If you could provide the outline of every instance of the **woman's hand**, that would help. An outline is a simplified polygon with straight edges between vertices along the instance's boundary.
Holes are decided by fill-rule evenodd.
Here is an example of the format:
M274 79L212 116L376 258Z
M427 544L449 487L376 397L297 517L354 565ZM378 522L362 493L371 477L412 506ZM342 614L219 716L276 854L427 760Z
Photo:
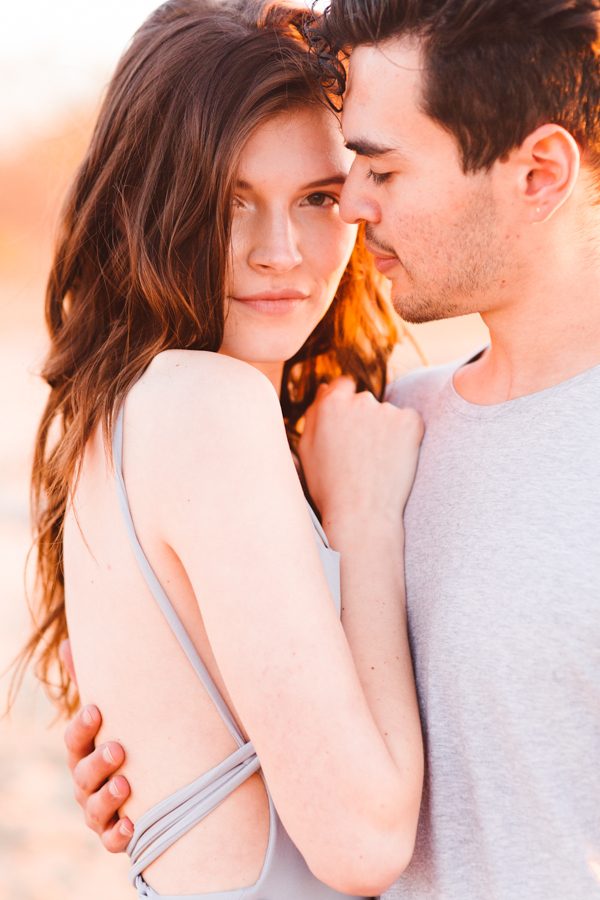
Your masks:
M89 705L78 711L65 730L64 738L68 756L68 764L73 778L75 799L84 812L86 824L99 835L105 848L113 853L124 852L133 834L133 826L128 818L119 819L118 811L130 793L129 783L122 775L112 777L125 761L125 753L121 745L113 741L103 744L96 748L95 741L102 723L100 711L95 706ZM62 642L60 650L61 661L75 682L76 681L69 641Z
M415 477L419 449L424 430L420 415L414 409L399 409L388 403L379 403L370 392L357 393L352 379L344 377L320 387L315 401L307 412L304 432L299 443L299 454L310 493L321 513L326 530L327 525L350 517L364 522L376 516L395 524L401 524L402 514Z

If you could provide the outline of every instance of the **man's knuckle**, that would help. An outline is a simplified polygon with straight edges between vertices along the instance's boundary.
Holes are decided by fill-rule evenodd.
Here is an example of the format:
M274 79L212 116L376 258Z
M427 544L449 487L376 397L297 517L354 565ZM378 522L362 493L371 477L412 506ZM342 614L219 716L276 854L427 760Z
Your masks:
M101 831L103 823L98 811L95 806L90 806L89 803L86 812L87 822L88 826L93 830L97 832Z
M105 848L111 853L116 854L122 852L126 844L121 841L117 838L110 831L103 835L102 840Z
M73 771L73 777L75 784L84 795L88 795L91 793L92 787L87 767L83 767L79 763Z

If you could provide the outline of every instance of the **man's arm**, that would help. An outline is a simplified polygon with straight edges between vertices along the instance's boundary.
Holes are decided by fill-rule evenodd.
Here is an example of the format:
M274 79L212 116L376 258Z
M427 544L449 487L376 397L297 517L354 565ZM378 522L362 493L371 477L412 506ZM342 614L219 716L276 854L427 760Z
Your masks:
M74 796L84 813L86 824L99 835L104 847L111 852L117 853L125 850L133 833L133 825L127 817L120 819L118 811L130 793L129 782L121 775L114 775L124 762L126 754L119 743L111 741L96 747L95 740L102 722L100 711L93 704L80 709L66 728L64 738L68 756L68 763L74 783ZM60 649L61 661L76 682L69 641L64 641Z

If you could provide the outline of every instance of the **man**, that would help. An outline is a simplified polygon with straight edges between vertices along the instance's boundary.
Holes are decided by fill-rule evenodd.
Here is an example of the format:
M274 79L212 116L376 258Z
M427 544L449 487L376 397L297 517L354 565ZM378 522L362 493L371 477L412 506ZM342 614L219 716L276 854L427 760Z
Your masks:
M406 514L406 569L410 632L426 743L428 773L414 861L384 897L417 900L585 900L600 895L600 48L599 0L332 0L319 40L319 52L346 50L350 59L343 114L344 137L358 155L342 195L341 214L349 221L363 221L379 267L391 280L395 306L406 320L417 322L479 311L490 331L490 346L472 360L413 374L391 386L390 401L419 409L427 425L418 474ZM101 751L77 762L93 745L94 723L85 731L79 719L68 735L83 799L113 850L127 842L106 819L124 799L126 781L115 779L123 794L110 804L110 783L88 800L89 791L117 768L102 761ZM333 454L339 427L319 452ZM332 413L322 401L316 415Z
M348 221L365 221L371 248L389 279L398 313L412 323L479 311L490 331L490 346L471 362L418 373L393 385L388 399L421 411L426 427L417 480L406 513L406 578L411 640L427 749L428 777L414 859L388 898L510 898L526 900L600 897L600 224L600 3L574 0L333 0L328 17L328 42L351 51L343 115L344 136L358 155L342 197L341 213Z

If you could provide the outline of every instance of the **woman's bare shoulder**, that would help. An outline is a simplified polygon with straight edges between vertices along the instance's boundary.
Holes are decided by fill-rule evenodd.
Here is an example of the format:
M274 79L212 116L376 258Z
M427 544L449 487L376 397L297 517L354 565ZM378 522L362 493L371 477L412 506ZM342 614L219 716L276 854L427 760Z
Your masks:
M196 399L204 396L209 400L215 396L215 391L230 390L234 393L241 391L274 394L273 387L267 378L249 363L215 352L191 350L167 350L157 354L138 383L145 390L178 394L183 383L187 389L193 390Z
M244 425L250 417L265 416L279 420L281 416L277 395L270 381L259 371L247 363L218 353L190 350L167 350L157 355L131 391L127 403L127 419L149 418L162 423L176 433L183 429L189 434L195 423L227 430L228 423L233 429Z
M231 518L240 515L241 507L250 509L255 519L260 513L260 505L276 483L284 496L299 489L286 435L281 409L273 384L261 373L244 362L215 354L192 351L169 351L156 358L128 395L125 408L124 466L130 492L141 520L157 522L157 534L184 557L191 541L193 548L201 538L205 547L219 542L204 531L207 523L221 523L216 531L223 536L229 535ZM225 562L228 550L215 547L214 551L220 562Z
M201 470L217 473L239 461L241 451L249 463L251 457L258 459L270 454L288 453L281 409L277 395L271 383L261 372L244 362L219 354L200 351L169 350L158 355L128 394L125 411L125 428L130 448L137 459L143 458L150 471L158 472L168 467L172 474L180 467L188 472Z

